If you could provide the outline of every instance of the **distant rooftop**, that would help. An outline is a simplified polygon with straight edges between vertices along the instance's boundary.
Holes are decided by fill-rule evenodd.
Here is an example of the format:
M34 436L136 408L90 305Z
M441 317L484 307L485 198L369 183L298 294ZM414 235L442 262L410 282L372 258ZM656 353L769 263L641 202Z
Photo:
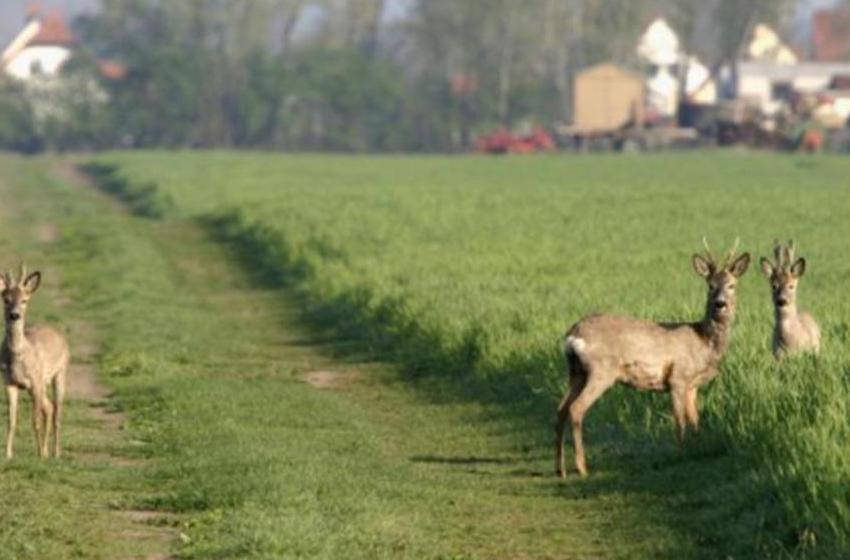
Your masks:
M50 45L65 46L69 47L74 45L76 41L62 14L57 9L40 18L41 25L39 31L29 42L30 45ZM36 17L40 16L32 14Z
M812 20L812 59L818 61L841 61L850 59L850 9L845 8L822 9L814 13Z

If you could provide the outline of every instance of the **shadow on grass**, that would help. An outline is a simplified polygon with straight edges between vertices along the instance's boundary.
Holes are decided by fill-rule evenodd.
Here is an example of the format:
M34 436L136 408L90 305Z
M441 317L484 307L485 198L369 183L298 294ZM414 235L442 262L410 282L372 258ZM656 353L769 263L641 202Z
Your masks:
M291 343L323 347L337 358L354 362L366 359L397 363L402 376L422 397L436 403L475 402L484 405L483 417L512 439L540 450L553 448L551 427L559 389L541 374L562 369L554 340L552 352L515 356L493 369L483 365L481 358L486 346L486 330L473 324L456 340L448 341L441 334L416 321L401 299L379 299L365 286L325 300L310 289L314 259L346 261L347 255L317 239L296 251L280 231L251 220L239 212L226 212L199 220L214 239L230 247L232 255L259 286L285 289L287 297L300 309L302 321L310 327L312 336ZM689 541L712 544L704 557L806 557L789 551L796 545L794 536L784 535L776 498L728 455L726 444L716 437L679 457L668 444L611 424L624 406L647 408L659 405L656 397L611 394L593 409L588 435L592 475L587 480L547 478L549 458L518 460L513 464L501 463L499 458L414 456L410 460L448 469L498 469L496 475L542 480L519 491L574 498L627 496L630 503L646 506L642 513L687 536ZM155 198L157 188L128 189L116 182L110 190L122 196L137 213L145 213L146 200ZM146 212L154 218L164 212Z
M721 438L704 433L687 447L683 456L675 451L671 425L669 439L661 440L639 430L626 430L617 424L618 408L629 402L643 408L660 405L657 397L615 391L595 407L590 428L585 430L590 446L591 477L583 480L574 475L563 481L555 478L551 465L554 439L552 428L558 396L553 387L540 386L541 372L551 371L558 354L517 356L506 361L500 369L488 369L481 364L484 330L474 325L454 345L413 319L402 300L377 301L370 289L363 287L323 301L308 290L313 268L308 258L294 255L282 232L249 220L239 212L229 212L199 219L213 239L223 244L259 286L285 290L285 296L297 306L300 321L310 328L310 337L298 340L299 344L322 345L337 359L353 362L372 360L397 363L403 380L431 403L475 402L483 405L483 421L492 421L500 433L536 453L514 458L494 457L415 455L409 461L481 475L536 479L524 492L559 496L567 500L598 498L602 501L624 495L645 515L681 534L686 541L710 546L697 557L763 558L784 556L793 539L772 539L766 546L764 533L778 530L776 501L729 455ZM336 252L322 251L322 258L346 258ZM571 459L570 439L566 440L567 458Z

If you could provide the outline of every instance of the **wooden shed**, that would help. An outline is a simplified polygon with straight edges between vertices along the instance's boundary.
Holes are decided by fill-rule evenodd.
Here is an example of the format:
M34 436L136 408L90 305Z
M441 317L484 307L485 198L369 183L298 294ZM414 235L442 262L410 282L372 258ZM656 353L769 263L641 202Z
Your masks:
M634 119L642 121L645 98L644 78L640 75L630 72L610 63L604 63L589 68L576 75L574 86L573 128L580 131L591 132L598 132L614 130Z

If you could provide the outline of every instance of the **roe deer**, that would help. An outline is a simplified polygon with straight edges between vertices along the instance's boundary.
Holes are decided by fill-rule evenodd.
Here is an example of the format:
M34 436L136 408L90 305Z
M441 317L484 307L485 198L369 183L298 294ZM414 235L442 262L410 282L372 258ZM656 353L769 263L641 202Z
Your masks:
M818 354L820 346L821 334L818 324L810 313L799 310L796 302L798 282L806 270L806 262L804 258L799 258L794 262L795 246L793 241L789 241L788 245L783 245L776 241L774 246L775 264L771 262L763 256L760 261L762 271L770 283L775 314L772 346L774 357L778 360L789 354L808 351Z
M717 375L717 366L728 347L736 304L736 282L747 270L750 260L749 252L736 257L737 243L722 260L713 257L706 244L706 255L693 254L692 265L697 274L706 280L708 288L705 316L700 322L657 323L629 317L601 314L587 316L571 327L566 336L564 349L571 388L560 403L556 425L556 473L564 478L564 430L567 419L571 419L576 468L581 476L586 476L587 472L583 442L583 419L593 403L618 381L636 388L670 393L677 428L676 435L681 450L687 421L698 431L697 389Z
M6 459L12 458L17 420L18 396L20 388L28 391L32 398L32 419L38 453L41 458L48 457L48 443L51 425L54 433L54 456L59 457L61 453L61 418L67 369L70 355L68 343L63 335L48 325L25 328L25 317L28 300L40 285L41 274L37 271L27 276L25 267L21 265L19 276L15 281L10 273L4 273L0 279L5 314L5 337L0 348L0 365L8 399L8 428L6 440ZM47 386L53 383L54 403L47 396Z

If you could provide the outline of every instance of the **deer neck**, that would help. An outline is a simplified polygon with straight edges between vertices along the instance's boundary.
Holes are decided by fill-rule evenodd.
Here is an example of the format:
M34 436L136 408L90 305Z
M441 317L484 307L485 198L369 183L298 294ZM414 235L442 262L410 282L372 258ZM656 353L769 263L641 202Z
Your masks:
M5 344L12 355L23 353L28 348L28 344L25 333L24 321L22 317L20 320L6 323L5 340Z
M734 319L733 315L723 318L717 317L707 311L706 316L699 325L701 333L712 351L713 355L719 359L726 351L730 341L732 324Z
M780 324L788 322L792 322L797 320L799 313L799 311L795 300L784 306L775 306L775 314L776 324Z

